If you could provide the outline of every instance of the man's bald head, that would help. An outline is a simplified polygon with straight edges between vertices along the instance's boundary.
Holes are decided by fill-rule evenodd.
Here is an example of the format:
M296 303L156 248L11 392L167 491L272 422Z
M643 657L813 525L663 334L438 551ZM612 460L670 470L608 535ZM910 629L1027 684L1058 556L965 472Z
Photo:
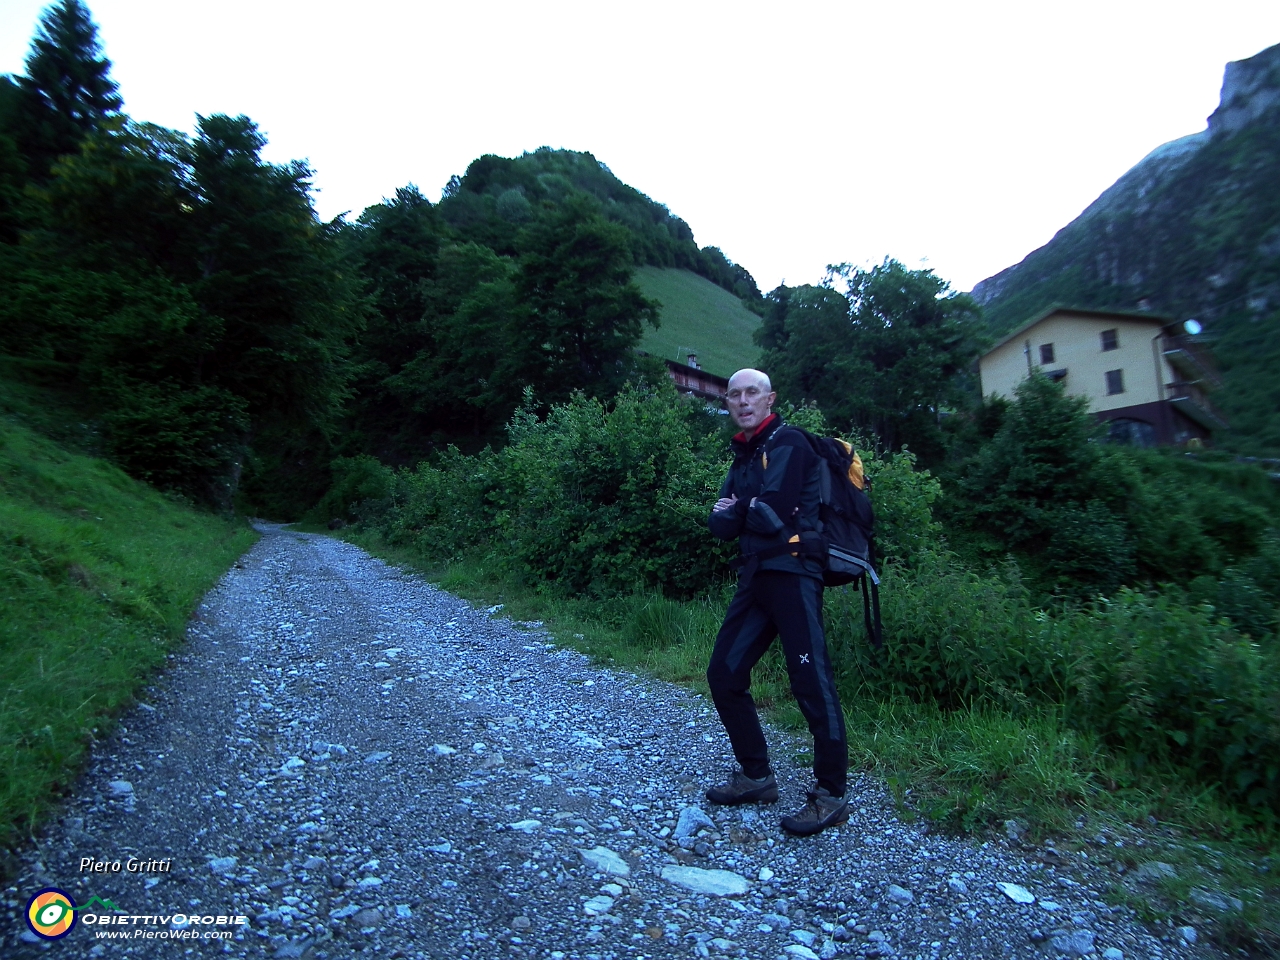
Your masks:
M769 377L761 371L748 368L737 371L730 379L727 392L726 403L731 416L749 439L764 421L770 415L776 395L773 391Z
M732 392L736 387L740 389L752 384L757 385L763 393L772 393L771 379L762 371L752 368L743 368L733 374L729 381L728 390Z

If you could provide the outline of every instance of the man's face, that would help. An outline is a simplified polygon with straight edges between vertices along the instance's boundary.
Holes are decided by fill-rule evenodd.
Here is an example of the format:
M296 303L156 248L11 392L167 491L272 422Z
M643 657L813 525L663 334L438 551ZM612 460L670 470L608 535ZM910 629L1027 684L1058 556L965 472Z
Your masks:
M777 393L766 392L762 383L754 379L735 379L730 382L726 400L730 414L737 426L746 432L752 433L769 415Z

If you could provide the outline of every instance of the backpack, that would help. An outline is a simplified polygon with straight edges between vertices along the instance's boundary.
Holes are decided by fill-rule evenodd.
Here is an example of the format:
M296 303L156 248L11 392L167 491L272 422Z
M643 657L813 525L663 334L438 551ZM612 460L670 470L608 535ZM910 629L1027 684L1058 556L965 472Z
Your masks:
M824 586L839 586L857 581L863 594L864 618L868 638L878 650L884 644L878 590L880 581L874 565L874 518L860 457L850 444L839 438L819 437L802 428L787 425L804 436L819 459L819 530L792 536L788 544L769 548L739 562L735 566L743 565L792 552L819 560L823 566ZM777 435L778 431L765 443L765 457Z

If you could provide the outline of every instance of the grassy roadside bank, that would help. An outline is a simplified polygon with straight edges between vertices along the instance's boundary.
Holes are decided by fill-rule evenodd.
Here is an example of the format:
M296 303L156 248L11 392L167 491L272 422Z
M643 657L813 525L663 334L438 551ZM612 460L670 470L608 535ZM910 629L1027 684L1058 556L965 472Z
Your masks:
M1251 823L1209 791L1185 781L1173 771L1149 768L1139 773L1052 714L1016 717L998 710L946 711L918 702L847 698L845 705L853 767L879 775L890 787L906 816L926 818L944 829L1004 837L1008 819L1028 830L1024 842L1031 850L1081 851L1114 876L1109 899L1135 907L1146 919L1165 925L1192 924L1224 946L1260 956L1275 955L1280 936L1280 847L1276 831ZM499 572L499 566L473 554L445 563L433 562L415 550L389 544L374 532L351 527L338 534L390 562L417 570L439 586L480 604L503 603L505 616L542 621L557 641L607 663L706 691L703 673L728 594L683 603L644 593L609 601L569 598L536 589ZM785 669L775 647L756 674L753 693L778 724L800 729L804 725L788 694ZM859 598L828 592L827 620L860 613ZM1138 883L1133 879L1139 866L1152 861L1170 864L1172 873Z
M198 600L256 538L243 522L227 521L169 499L102 460L72 451L18 423L21 412L10 409L10 417L0 417L0 676L0 847L9 848L33 831L59 792L71 786L88 743L100 736L182 638L188 617Z

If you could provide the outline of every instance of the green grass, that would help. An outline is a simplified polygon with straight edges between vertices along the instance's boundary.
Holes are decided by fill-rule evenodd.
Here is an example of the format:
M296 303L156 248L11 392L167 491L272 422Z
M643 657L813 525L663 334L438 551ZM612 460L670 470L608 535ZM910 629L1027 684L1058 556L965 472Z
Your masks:
M113 716L132 702L136 693L182 639L186 622L198 600L256 537L243 523L218 518L163 496L104 461L71 450L24 425L39 417L22 415L31 398L10 382L0 385L0 640L0 845L10 847L34 829L57 796L72 784L89 743L108 729Z
M885 780L905 817L924 817L946 830L999 837L1005 821L1013 818L1028 828L1031 843L1052 839L1057 851L1083 851L1115 877L1108 899L1132 906L1149 920L1191 923L1222 945L1270 954L1280 945L1280 850L1276 831L1258 827L1210 790L1189 782L1175 770L1147 769L1139 774L1084 733L1066 727L1052 711L1017 717L997 709L945 711L930 703L845 696L851 765ZM442 588L481 604L503 603L503 616L542 621L557 641L611 665L686 685L706 695L705 669L729 594L684 603L647 593L607 600L565 597L518 582L484 556L472 554L450 563L431 562L414 550L390 545L373 533L347 527L342 536L395 563L418 570ZM776 644L754 673L752 693L776 724L801 731L805 725L790 695L783 662ZM1174 865L1177 878L1140 886L1125 878L1130 870L1151 859ZM1220 913L1188 899L1194 887L1226 893L1243 901L1243 910ZM851 598L828 598L829 626L836 626Z
M689 352L696 353L701 367L717 375L728 377L738 369L755 365L761 352L751 338L761 319L749 310L737 297L706 279L687 270L646 266L635 270L635 281L646 297L660 301L663 305L660 313L661 325L657 330L647 329L640 348L662 358L685 362Z

